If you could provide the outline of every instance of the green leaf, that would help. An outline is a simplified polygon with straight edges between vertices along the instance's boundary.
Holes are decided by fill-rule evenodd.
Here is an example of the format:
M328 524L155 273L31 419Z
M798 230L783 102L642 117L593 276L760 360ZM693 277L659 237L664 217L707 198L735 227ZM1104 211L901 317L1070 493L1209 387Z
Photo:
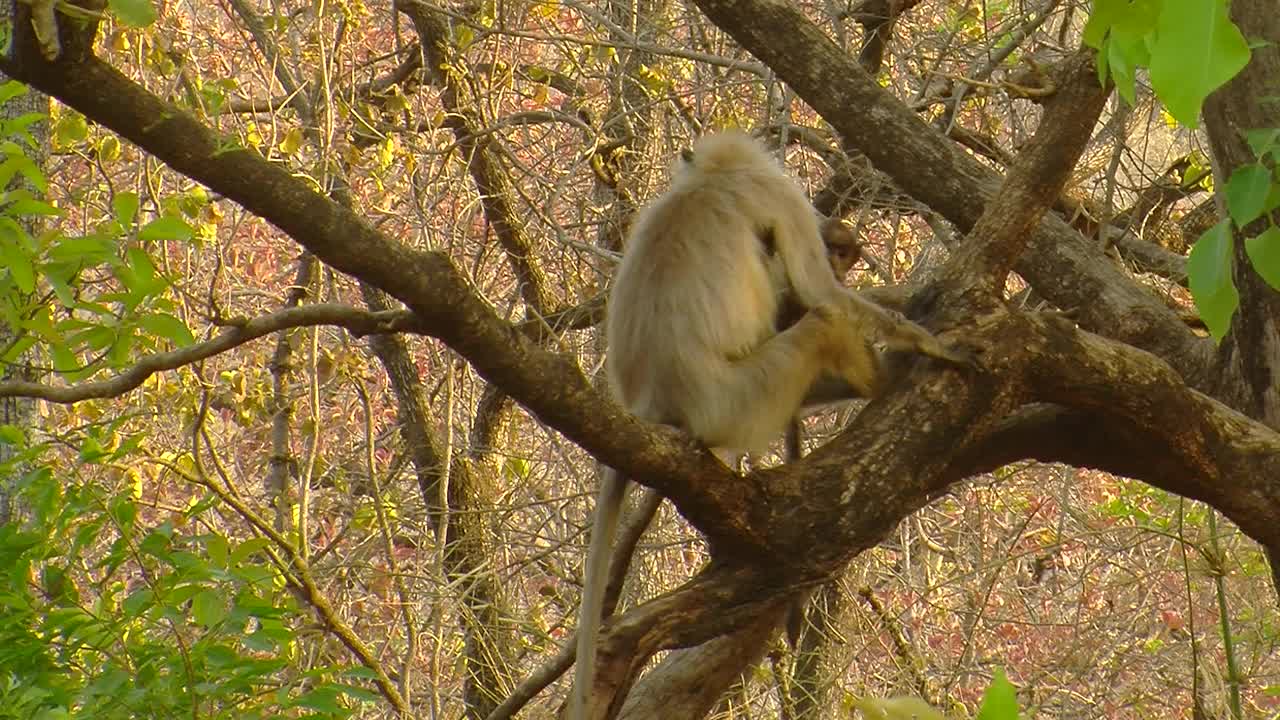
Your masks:
M45 217L62 216L64 211L48 203L31 198L25 198L14 201L5 208L6 213L13 216L38 216Z
M946 720L943 715L921 698L912 696L888 698L867 697L854 699L852 705L860 711L862 717L871 720Z
M125 254L131 272L133 284L130 289L144 296L151 296L159 294L167 285L167 281L157 274L155 266L150 257L144 250L138 247L130 247Z
M361 687L337 683L329 683L328 686L332 687L343 694L361 702L370 703L377 702L382 698L379 694Z
M339 702L339 693L332 687L325 684L296 698L291 704L295 706L335 714L343 712L344 708Z
M123 302L127 311L133 311L147 298L155 294L164 286L156 281L154 267L145 253L135 248L131 248L126 253L126 262L112 267L112 273L128 292L124 293L104 293L97 299L107 302Z
M239 544L231 554L229 561L229 566L234 566L238 565L251 556L271 545L270 541L265 538L252 538Z
M1259 235L1245 239L1245 246L1246 252L1255 270L1273 289L1280 290L1280 228L1272 225Z
M1136 105L1136 70L1145 60L1145 44L1140 38L1135 42L1130 38L1113 35L1107 42L1105 48L1106 65L1121 97L1131 106Z
M1238 167L1232 174L1225 189L1227 209L1237 227L1243 228L1261 215L1273 182L1271 171L1257 163Z
M1019 714L1015 690L1002 669L997 668L995 672L991 683L986 690L976 720L1018 720Z
M93 326L72 335L68 338L71 344L77 346L82 344L95 351L100 351L109 347L115 342L116 334L115 329L105 326Z
M291 156L297 152L302 146L304 139L303 132L301 128L296 127L289 130L279 144L280 153L286 156Z
M206 628L211 628L220 622L226 616L227 610L223 596L217 591L205 589L199 592L192 598L192 612L196 622Z
M80 364L79 360L66 345L54 343L49 346L52 361L52 365L55 371L65 375L73 373L80 369Z
M109 6L113 13L125 24L134 27L146 27L152 24L156 19L157 14L150 0L109 0Z
M35 288L35 269L29 256L15 243L0 237L0 265L7 268L9 275L20 292L25 293L32 293Z
M1280 207L1280 182L1273 182L1270 187L1267 197L1262 209L1262 213L1269 213Z
M13 363L27 351L36 344L37 340L33 335L24 335L12 343L0 356L0 365L8 365Z
M1127 8L1127 0L1095 0L1083 33L1082 40L1085 45L1101 50L1105 38Z
M154 220L143 227L139 234L139 238L144 241L159 240L190 240L193 235L193 230L188 224L179 218L168 216L164 216Z
M94 463L109 454L107 450L102 446L100 441L95 436L87 436L81 444L79 452L79 460L83 463Z
M96 235L75 237L63 237L49 252L49 259L60 262L67 262L80 267L97 265L115 258L115 245L111 241Z
M379 675L372 669L362 665L349 667L344 671L344 675L347 676L372 681L376 681Z
M1237 74L1249 62L1250 52L1245 38L1230 20L1224 0L1162 0L1155 41L1151 51L1150 75L1152 86L1173 117L1188 128L1198 127L1200 110L1206 97Z
M267 634L260 631L256 631L242 638L243 645L250 650L263 653L275 652L277 648L275 641Z
M133 192L118 192L112 199L112 206L115 218L119 222L121 226L127 228L132 226L140 204L139 199L137 194Z
M22 428L11 424L0 425L0 444L4 444L18 446L24 444L25 438Z
M67 112L60 116L54 127L54 144L62 147L74 145L86 139L88 134L87 120L82 114L74 112Z
M140 323L143 328L153 334L171 340L177 347L185 347L194 343L195 339L191 332L182 320L168 313L152 313L142 317Z
M108 351L107 358L113 368L122 368L131 364L131 355L136 339L136 334L133 328L123 327L116 335L115 342Z
M21 174L35 187L43 192L48 188L43 174L30 158L23 155L10 155L0 166L0 187L7 187L15 175Z
M1155 29L1158 7L1152 0L1139 0L1132 2L1125 0L1108 0L1095 4L1086 32L1086 42L1099 48L1099 78L1104 81L1108 73L1115 82L1119 93L1131 104L1135 103L1136 69L1150 64L1149 40Z
M210 564L220 569L226 567L230 551L229 541L223 536L218 534L212 534L204 537L204 541Z
M1221 341L1229 329L1231 318L1239 302L1239 296L1232 277L1232 239L1230 222L1224 219L1202 235L1194 245L1188 258L1187 268L1190 290L1201 318L1205 323L1215 341Z
M27 86L17 81L11 80L0 85L0 106L12 99L26 94L28 90Z
M150 589L143 587L130 594L123 602L122 607L127 616L138 616L153 604L154 598L153 594Z
M1250 148L1260 159L1267 154L1275 151L1280 145L1280 128L1251 129L1243 132Z
M24 114L7 120L0 121L0 131L6 132L11 136L22 140L27 147L33 149L38 148L39 144L32 135L29 128L34 125L49 120L48 115L44 113L33 112Z

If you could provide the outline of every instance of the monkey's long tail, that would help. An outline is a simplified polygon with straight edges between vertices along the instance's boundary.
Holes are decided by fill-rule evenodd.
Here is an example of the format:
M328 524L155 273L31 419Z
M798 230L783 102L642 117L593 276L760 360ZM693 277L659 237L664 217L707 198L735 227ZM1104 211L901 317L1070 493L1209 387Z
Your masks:
M584 572L583 590L579 618L575 675L570 701L568 720L586 720L587 700L594 681L596 643L602 623L602 615L612 546L628 484L626 479L613 469L606 467L602 477Z

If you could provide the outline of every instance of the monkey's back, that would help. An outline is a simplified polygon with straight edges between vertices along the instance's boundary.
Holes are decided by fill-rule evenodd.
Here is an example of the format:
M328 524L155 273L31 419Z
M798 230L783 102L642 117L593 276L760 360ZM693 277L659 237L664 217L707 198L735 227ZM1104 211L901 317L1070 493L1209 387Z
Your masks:
M777 428L750 428L748 416L730 436L708 436L723 422L699 416L707 410L736 411L719 406L732 363L775 334L780 265L764 239L776 218L812 212L802 193L752 140L745 149L741 137L713 136L714 142L695 145L693 166L677 177L671 189L644 208L634 223L611 291L607 327L610 383L616 398L635 414L648 420L681 426L712 446L751 449L776 437Z

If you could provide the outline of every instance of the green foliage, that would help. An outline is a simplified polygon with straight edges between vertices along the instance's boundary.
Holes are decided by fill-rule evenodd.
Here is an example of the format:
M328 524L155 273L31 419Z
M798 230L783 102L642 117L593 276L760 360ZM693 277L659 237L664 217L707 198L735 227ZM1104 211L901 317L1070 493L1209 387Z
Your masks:
M1019 720L1020 717L1015 690L1002 669L997 668L993 676L992 681L985 692L982 703L979 709L978 720Z
M1215 340L1221 340L1229 328L1231 317L1239 304L1239 295L1232 276L1232 235L1229 221L1223 219L1201 237L1192 248L1188 260L1189 287L1200 315Z
M1229 19L1225 0L1096 0L1084 34L1084 42L1099 51L1098 68L1101 78L1111 77L1123 97L1133 104L1135 97L1135 73L1138 68L1148 67L1153 88L1174 118L1184 125L1196 127L1201 106L1209 94L1235 76L1248 62L1250 54L1245 38Z
M1237 168L1227 182L1223 191L1229 218L1221 221L1199 238L1192 250L1188 265L1189 285L1199 311L1214 338L1219 341L1229 329L1231 318L1238 304L1238 295L1233 281L1234 233L1240 233L1260 219L1265 221L1262 231L1244 238L1245 252L1254 270L1273 288L1280 290L1280 231L1272 215L1280 206L1280 170L1277 166L1275 129L1250 132L1251 145L1259 157L1257 162Z
M1245 243L1246 251L1254 268L1272 288L1280 290L1280 228L1271 224L1267 229L1258 235L1246 238Z
M860 697L847 696L844 703L848 712L856 708L866 720L946 720L946 716L923 699L915 696L903 696L890 698ZM1015 690L1002 669L997 668L990 684L986 690L976 720L1020 720Z
M127 25L135 27L146 27L155 22L157 14L151 0L109 0L109 6L114 15Z
M851 706L857 709L866 720L945 720L945 716L922 699L917 697L906 696L890 698L874 698L868 697L852 699Z
M1201 106L1209 94L1235 76L1249 62L1250 52L1244 37L1229 19L1225 2L1200 0L1163 0L1157 22L1155 41L1151 51L1150 77L1155 91L1175 118L1188 127L1196 127Z
M1096 0L1084 34L1084 42L1098 50L1099 79L1112 78L1122 96L1131 103L1135 100L1135 71L1148 67L1153 88L1173 118L1192 129L1198 125L1200 111L1207 96L1239 73L1250 62L1249 44L1228 16L1226 0ZM1258 161L1235 169L1222 190L1231 220L1217 224L1198 239L1188 261L1189 285L1198 310L1213 338L1219 342L1227 332L1240 299L1233 279L1234 233L1267 216L1267 227L1244 239L1245 251L1254 270L1271 286L1280 290L1280 231L1268 214L1280 207L1280 184L1276 163L1280 129L1251 129L1245 134Z
M339 666L308 667L300 658L295 629L310 621L310 608L299 608L265 539L241 542L225 532L215 495L163 513L142 499L148 491L146 434L129 432L127 416L62 432L55 443L33 447L24 428L0 425L0 441L8 449L0 478L11 478L24 519L0 526L0 718L344 718L373 696L357 686L364 679ZM202 189L162 198L157 207L146 207L135 192L115 192L108 211L83 234L68 235L55 228L30 230L63 213L36 196L46 185L41 169L28 152L35 146L28 129L42 115L0 121L0 200L0 337L11 338L0 350L6 363L33 348L46 353L54 369L73 381L105 368L129 365L139 353L190 344L196 339L180 316L160 254L163 244L190 242L195 234L187 219L207 214L210 202ZM61 140L82 150L93 145L81 116L66 112L60 114ZM19 84L0 84L0 103L26 92Z
M56 371L72 382L86 378L104 368L119 368L130 364L137 353L161 350L166 343L181 347L195 341L192 333L175 313L177 306L171 296L169 281L152 256L160 242L190 240L195 233L179 213L162 215L144 222L139 198L132 192L117 192L111 199L111 214L83 235L65 235L55 227L35 235L28 228L39 227L41 219L61 217L62 212L33 195L47 186L42 171L27 153L33 142L27 128L41 117L27 116L0 123L0 186L12 188L0 195L0 319L11 342L0 348L0 363L9 363L36 344L46 350ZM87 140L81 116L63 112L54 135L71 144ZM10 83L0 87L0 99L9 99L21 93L21 85Z
M206 502L150 522L151 506L139 503L139 488L127 471L119 484L88 481L61 471L47 449L27 447L15 427L0 433L18 456L0 467L0 476L11 476L29 466L15 487L30 518L0 527L0 718L259 718L280 717L345 718L373 695L349 682L360 681L345 668L329 666L300 671L294 629L309 617L298 607L260 538L240 543L194 519L210 507ZM80 461L100 467L130 467L137 459L139 437L120 441L108 426L83 436Z

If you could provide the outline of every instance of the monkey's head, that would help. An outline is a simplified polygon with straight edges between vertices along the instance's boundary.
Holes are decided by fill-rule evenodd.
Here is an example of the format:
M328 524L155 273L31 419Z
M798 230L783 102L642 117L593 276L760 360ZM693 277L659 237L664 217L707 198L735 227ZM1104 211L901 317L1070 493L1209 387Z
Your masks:
M702 136L690 148L681 150L673 171L673 180L682 183L691 182L700 183L707 175L751 171L783 172L781 168L764 145L745 132L737 130L729 130Z
M821 223L821 233L831 267L837 279L842 281L858 260L864 258L861 249L861 245L855 233L836 217L829 217Z

